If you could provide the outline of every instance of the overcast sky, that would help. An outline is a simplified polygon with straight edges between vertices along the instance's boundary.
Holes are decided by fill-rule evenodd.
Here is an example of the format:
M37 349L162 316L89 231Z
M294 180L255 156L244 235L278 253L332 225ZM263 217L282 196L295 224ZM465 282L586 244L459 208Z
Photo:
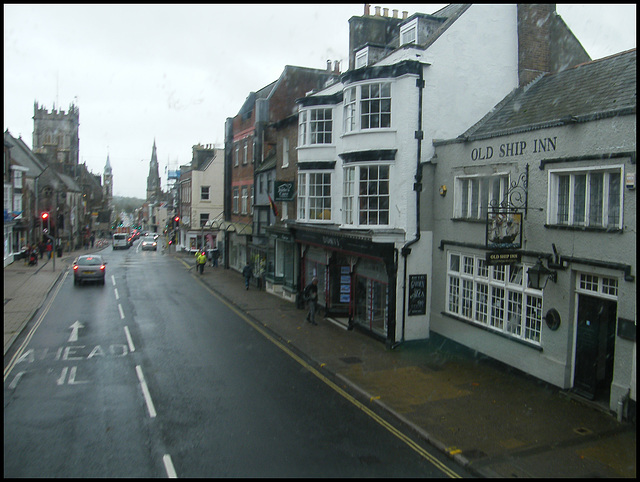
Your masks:
M327 60L340 60L342 72L348 68L348 21L350 17L363 15L364 4L250 5L62 5L4 4L4 129L32 146L34 102L51 110L54 106L67 112L71 103L77 104L80 116L80 162L85 162L91 172L102 175L108 154L114 171L114 195L144 198L153 143L155 138L163 189L167 186L166 169L175 169L191 160L192 146L198 143L224 145L224 119L235 116L250 92L256 91L277 79L286 65L325 69ZM636 47L636 4L614 5L558 5L557 11L594 60ZM374 4L390 10L433 13L445 4Z

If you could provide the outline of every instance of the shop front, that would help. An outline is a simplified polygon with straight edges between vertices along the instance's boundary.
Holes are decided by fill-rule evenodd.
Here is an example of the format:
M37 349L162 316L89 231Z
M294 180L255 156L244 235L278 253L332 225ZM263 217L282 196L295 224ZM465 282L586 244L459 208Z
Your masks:
M318 278L319 304L324 310L326 319L349 329L357 327L381 339L393 339L395 328L395 300L396 278L393 243L376 243L367 235L298 229L295 232L295 240L300 246L300 276L302 288L310 283L314 277Z

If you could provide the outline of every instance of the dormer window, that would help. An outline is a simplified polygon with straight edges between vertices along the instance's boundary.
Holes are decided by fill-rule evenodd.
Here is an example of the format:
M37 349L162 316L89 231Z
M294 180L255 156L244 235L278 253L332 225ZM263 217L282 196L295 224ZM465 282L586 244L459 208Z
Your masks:
M369 55L368 47L366 47L356 53L355 62L355 68L358 69L364 67L368 65L368 61Z
M417 41L417 18L412 21L402 26L400 30L400 45L411 44L415 44Z

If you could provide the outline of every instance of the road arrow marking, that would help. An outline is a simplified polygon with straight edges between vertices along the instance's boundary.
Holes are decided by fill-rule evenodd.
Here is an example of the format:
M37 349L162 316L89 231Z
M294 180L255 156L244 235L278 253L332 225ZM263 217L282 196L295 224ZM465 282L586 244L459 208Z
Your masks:
M77 320L76 322L69 326L72 330L71 334L68 340L68 342L74 342L78 340L78 332L79 328L83 328L84 326Z

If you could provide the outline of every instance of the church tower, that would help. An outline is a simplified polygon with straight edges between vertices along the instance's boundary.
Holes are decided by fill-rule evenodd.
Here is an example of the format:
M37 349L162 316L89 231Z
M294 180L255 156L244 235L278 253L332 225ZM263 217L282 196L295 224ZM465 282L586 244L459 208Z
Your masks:
M147 180L147 202L155 202L161 200L161 191L160 180L157 157L155 138L154 140L151 159L150 163L149 174Z
M77 106L71 104L68 112L56 109L55 104L51 112L34 102L34 125L32 149L34 153L46 156L47 162L58 171L76 178L80 174L77 170L79 162L79 112Z

